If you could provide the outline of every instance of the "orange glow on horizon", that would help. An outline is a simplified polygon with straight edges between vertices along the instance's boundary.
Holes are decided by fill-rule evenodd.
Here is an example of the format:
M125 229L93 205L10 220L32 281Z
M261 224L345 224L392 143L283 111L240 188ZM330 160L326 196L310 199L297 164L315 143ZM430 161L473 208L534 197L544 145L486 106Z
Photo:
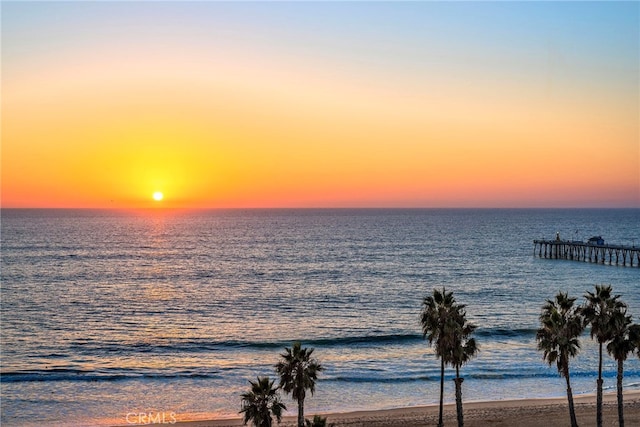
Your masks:
M637 94L638 82L610 76L573 75L589 68L579 62L556 76L545 58L525 56L531 64L510 68L521 57L518 49L501 51L492 45L484 48L488 55L461 67L455 46L432 52L423 45L429 68L401 49L375 68L348 58L349 49L340 55L300 55L300 50L231 41L212 44L167 40L165 44L148 44L144 38L126 42L117 37L100 39L100 49L73 43L45 54L3 56L1 207L140 208L327 207L482 207L605 206L640 207L640 144ZM166 196L161 203L148 196L161 189Z

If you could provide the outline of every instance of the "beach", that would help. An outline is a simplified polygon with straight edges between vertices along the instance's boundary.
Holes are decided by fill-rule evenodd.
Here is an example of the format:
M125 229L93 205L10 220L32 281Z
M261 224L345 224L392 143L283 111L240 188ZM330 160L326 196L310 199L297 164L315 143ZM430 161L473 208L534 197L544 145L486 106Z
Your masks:
M499 427L516 426L522 427L551 426L570 426L567 399L566 398L506 400L464 403L464 421L466 427L493 426ZM324 414L329 424L333 423L337 426L364 427L387 427L432 426L438 423L438 404L428 406L412 407L373 411L364 411L345 413L332 413ZM596 395L581 395L574 398L577 419L580 426L596 426ZM624 393L624 410L626 426L640 425L640 392L634 391ZM616 393L604 394L603 403L603 425L608 426L618 425ZM242 425L242 419L218 420L179 422L175 425L186 427L229 427ZM446 404L444 408L444 425L457 425L455 404ZM295 417L285 417L280 425L284 427L296 426ZM306 418L312 418L310 413Z

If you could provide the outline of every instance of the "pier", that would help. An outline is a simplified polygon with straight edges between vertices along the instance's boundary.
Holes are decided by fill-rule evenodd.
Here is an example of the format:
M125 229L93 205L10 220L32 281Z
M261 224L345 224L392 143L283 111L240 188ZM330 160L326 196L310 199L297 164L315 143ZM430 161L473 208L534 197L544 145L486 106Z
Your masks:
M589 242L562 240L557 239L553 240L546 240L534 240L534 254L542 258L555 259L560 259L607 264L611 265L634 266L640 267L640 247L620 245L602 244Z

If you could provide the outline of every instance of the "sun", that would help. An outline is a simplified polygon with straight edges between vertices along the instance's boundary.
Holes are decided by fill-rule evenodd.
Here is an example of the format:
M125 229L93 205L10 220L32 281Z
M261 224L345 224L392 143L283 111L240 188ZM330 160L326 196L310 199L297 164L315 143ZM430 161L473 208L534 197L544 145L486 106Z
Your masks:
M152 196L155 201L159 201L163 200L164 196L162 192L158 191L155 191Z

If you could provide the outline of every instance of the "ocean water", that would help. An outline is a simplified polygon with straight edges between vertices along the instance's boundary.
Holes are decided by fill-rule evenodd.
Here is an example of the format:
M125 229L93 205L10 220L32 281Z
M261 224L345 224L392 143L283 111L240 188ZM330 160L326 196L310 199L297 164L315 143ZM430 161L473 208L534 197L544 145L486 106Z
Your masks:
M438 403L439 363L421 335L419 319L422 299L436 287L446 286L467 309L469 319L476 324L480 354L462 369L464 401L564 396L564 382L536 350L535 335L541 305L561 289L580 299L595 284L610 283L628 305L637 322L640 317L640 268L537 258L533 252L533 238L585 239L599 234L612 243L640 245L640 210L257 210L181 211L3 210L2 215L1 294L1 423L8 426L57 425L125 425L141 421L137 414L161 414L167 420L239 416L240 395L259 374L275 377L273 367L284 347L297 340L312 348L326 369L306 405L306 413L387 408ZM570 364L575 395L594 392L598 349L585 332L581 354ZM640 360L632 356L625 365L625 388L640 390ZM615 361L605 358L605 389L615 391ZM448 369L445 398L454 401L452 372ZM285 396L291 415L296 411L295 403Z

